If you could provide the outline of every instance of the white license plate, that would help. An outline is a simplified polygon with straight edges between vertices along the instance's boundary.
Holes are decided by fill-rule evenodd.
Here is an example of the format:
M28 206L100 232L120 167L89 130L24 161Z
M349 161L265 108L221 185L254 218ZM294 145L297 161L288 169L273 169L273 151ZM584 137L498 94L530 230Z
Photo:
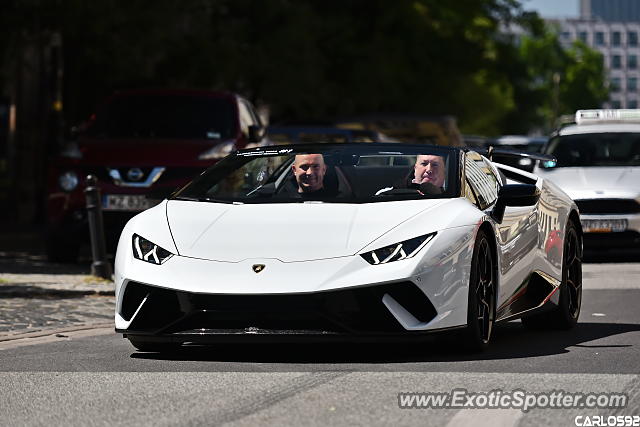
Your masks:
M103 196L103 210L122 211L140 211L145 210L151 207L155 204L143 195L117 195L109 194Z
M582 219L581 221L582 227L584 232L597 233L620 232L626 231L628 224L627 219Z

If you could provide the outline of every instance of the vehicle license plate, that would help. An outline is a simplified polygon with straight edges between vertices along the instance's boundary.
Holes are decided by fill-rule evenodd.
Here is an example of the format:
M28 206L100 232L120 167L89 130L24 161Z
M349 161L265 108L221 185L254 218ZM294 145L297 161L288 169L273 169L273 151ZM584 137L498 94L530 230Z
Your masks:
M622 232L626 230L628 225L627 219L589 219L587 220L583 219L581 221L584 232L597 233L618 232Z
M142 195L119 195L109 194L103 196L103 210L120 211L141 211L151 207L156 204Z

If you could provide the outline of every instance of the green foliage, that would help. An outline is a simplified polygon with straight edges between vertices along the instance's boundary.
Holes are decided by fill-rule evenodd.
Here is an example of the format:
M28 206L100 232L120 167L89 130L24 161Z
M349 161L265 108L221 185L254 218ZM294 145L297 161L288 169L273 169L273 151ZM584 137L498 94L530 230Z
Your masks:
M595 105L606 96L602 82L602 65L593 51L578 45L566 52L561 49L556 37L536 14L524 13L516 0L394 0L274 0L264 1L242 0L128 0L5 0L0 23L8 37L0 41L0 58L6 59L39 38L44 41L52 32L61 32L64 46L65 113L70 124L87 118L98 101L117 89L135 87L189 87L237 90L257 102L269 104L275 120L327 120L337 117L373 112L402 112L456 115L464 132L479 133L527 132L531 126L547 124L553 111L553 72L562 73L557 111L561 112L578 106ZM522 41L502 29L515 24L525 32Z
M507 133L521 132L534 127L547 131L552 130L559 115L572 114L579 108L598 108L609 97L602 55L579 41L575 42L571 48L565 49L560 45L556 29L551 27L542 27L537 30L535 35L525 35L521 40L518 53L518 59L521 66L522 77L514 81L518 113L510 115L504 125Z

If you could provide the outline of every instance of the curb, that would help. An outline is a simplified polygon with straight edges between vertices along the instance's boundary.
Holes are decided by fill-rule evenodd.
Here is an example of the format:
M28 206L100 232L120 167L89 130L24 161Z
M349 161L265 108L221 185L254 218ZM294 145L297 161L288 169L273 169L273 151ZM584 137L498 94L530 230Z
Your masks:
M43 329L43 330L20 333L5 335L0 335L0 343L22 339L37 338L45 336L62 334L65 333L95 329L112 328L115 332L115 327L113 322L106 323L86 324L61 328Z
M81 298L87 296L115 296L115 290L90 290L86 289L82 290L65 289L45 288L40 287L15 285L13 286L0 286L0 299L7 298L46 298L54 299Z

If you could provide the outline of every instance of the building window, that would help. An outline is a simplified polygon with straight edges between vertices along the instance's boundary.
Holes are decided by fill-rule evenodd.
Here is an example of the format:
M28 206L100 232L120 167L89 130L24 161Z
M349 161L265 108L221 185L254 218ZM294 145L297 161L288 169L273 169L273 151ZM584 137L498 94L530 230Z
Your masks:
M571 33L569 32L562 32L561 34L561 38L564 40L569 40L571 36Z
M637 61L637 56L635 55L629 55L627 59L627 68L630 69L637 69L638 64Z
M619 109L621 108L621 104L619 100L614 100L610 102L613 109Z
M611 92L619 92L620 90L621 79L619 77L615 77L611 79L610 84L610 88Z
M632 47L638 46L638 33L634 31L629 31L627 37L628 37L627 44Z
M621 67L621 56L619 55L613 55L611 58L611 68L614 69L620 69Z
M627 104L627 108L634 109L636 109L638 107L638 103L637 100L628 100Z
M588 44L587 36L587 32L585 31L581 31L580 33L579 31L578 37L583 43Z
M637 78L635 77L629 77L627 80L627 91L636 91L637 89Z
M618 31L612 33L612 45L615 46L620 46L621 44L621 33Z
M598 46L602 46L605 44L604 37L604 33L602 32L596 32L595 35L595 44Z

